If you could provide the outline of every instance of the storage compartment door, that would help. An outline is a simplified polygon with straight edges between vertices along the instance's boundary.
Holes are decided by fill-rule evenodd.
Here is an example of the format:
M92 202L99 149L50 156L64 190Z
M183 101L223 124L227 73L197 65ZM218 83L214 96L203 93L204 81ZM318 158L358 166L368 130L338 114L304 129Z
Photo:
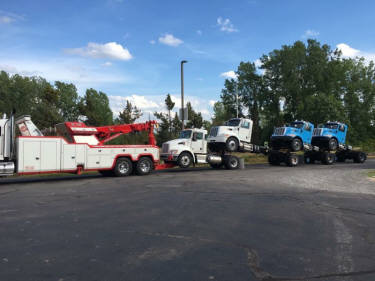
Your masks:
M40 141L24 141L23 144L23 167L24 167L23 171L26 172L39 172L41 167L41 159L40 161L41 156L40 145Z
M41 143L41 171L55 171L60 169L58 154L59 152L57 148L59 144L55 141L41 142Z
M62 165L62 170L74 170L77 168L76 159L76 145L63 145Z

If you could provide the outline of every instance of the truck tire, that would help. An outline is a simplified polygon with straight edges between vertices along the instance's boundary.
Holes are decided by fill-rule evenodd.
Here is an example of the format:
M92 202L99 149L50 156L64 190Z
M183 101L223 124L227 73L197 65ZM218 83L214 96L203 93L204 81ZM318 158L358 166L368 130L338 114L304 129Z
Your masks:
M128 158L118 158L113 172L114 172L115 176L121 177L125 176L129 176L132 173L133 169L133 165L132 161Z
M287 165L290 167L294 167L298 165L299 163L299 156L295 154L291 154L287 156Z
M364 163L367 158L366 154L362 152L358 152L354 155L353 159L355 164L356 163Z
M226 150L229 152L234 152L238 150L239 144L238 140L236 138L232 137L231 137L227 139L226 144Z
M292 151L296 152L302 150L302 143L300 139L296 138L294 138L291 143L291 147Z
M238 169L240 164L238 157L237 157L233 155L227 155L225 156L224 157L224 164L226 168L226 169L231 170Z
M337 140L335 138L331 138L328 143L328 149L331 151L335 151L337 149L338 145Z
M190 153L186 152L182 152L179 156L177 161L178 165L182 168L187 168L193 163L193 159Z
M280 160L279 156L275 153L270 153L268 156L268 161L270 165L279 166L280 164Z
M322 163L326 165L332 165L335 161L335 154L333 154L327 151L325 151L324 153L323 151L322 159Z
M154 167L153 164L152 160L148 157L141 157L136 164L135 170L136 168L136 173L139 175L146 175L151 173Z

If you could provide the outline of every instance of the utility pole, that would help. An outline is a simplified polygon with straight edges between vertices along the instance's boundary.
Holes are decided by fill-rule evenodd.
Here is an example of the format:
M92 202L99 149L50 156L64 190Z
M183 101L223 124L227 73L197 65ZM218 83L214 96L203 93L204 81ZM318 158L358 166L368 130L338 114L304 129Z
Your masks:
M182 126L182 130L184 130L184 122L185 118L184 113L184 81L183 64L188 62L186 60L182 60L181 63L181 108Z
M238 83L236 86L236 117L238 118L239 113L238 115L239 108L238 99Z

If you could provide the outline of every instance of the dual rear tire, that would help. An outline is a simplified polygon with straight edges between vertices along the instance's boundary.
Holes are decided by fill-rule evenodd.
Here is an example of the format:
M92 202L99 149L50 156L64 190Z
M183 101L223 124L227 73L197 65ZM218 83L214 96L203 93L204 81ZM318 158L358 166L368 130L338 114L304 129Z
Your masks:
M130 159L125 157L122 157L117 159L115 166L113 170L106 170L98 171L104 176L113 176L122 177L131 175L134 171L137 175L146 175L150 173L151 173L154 168L154 165L152 161L149 157L141 157L137 162L133 163Z

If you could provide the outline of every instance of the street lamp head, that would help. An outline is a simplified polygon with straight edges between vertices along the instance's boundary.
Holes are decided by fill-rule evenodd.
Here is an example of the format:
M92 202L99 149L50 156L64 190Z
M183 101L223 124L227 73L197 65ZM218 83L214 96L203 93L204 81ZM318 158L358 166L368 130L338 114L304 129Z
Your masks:
M181 64L189 62L187 60L183 60L182 59Z

